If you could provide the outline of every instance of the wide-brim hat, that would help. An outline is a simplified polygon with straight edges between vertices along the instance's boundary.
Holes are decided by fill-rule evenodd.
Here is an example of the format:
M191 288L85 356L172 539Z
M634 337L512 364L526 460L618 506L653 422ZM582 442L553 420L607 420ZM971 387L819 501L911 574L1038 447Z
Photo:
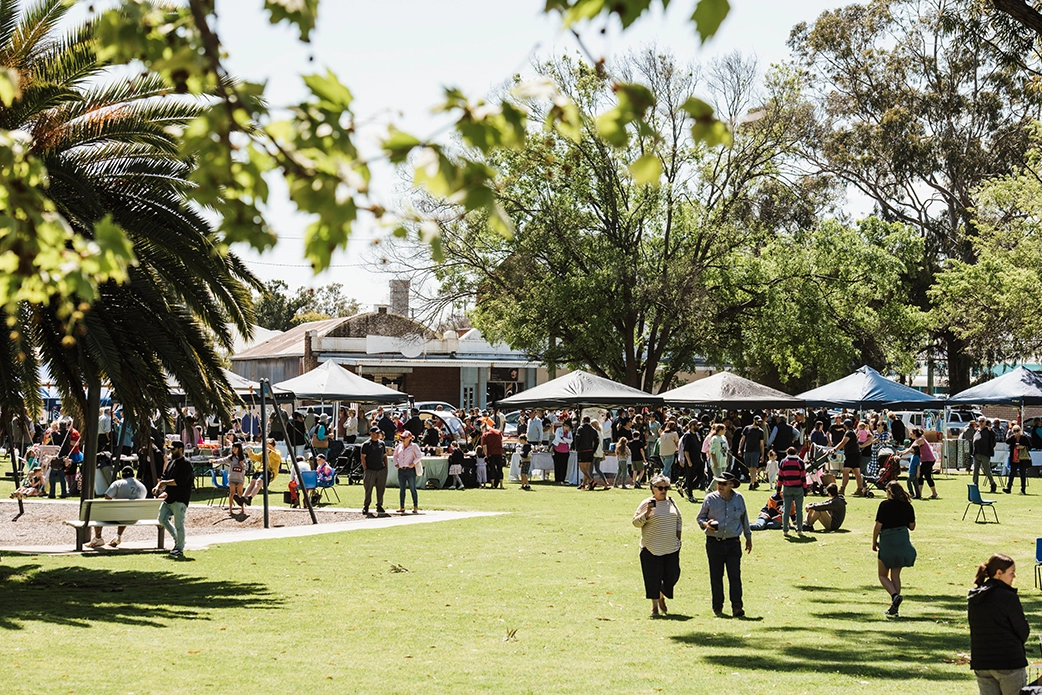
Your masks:
M735 489L740 486L740 480L733 474L729 472L724 472L720 475L713 478L715 483L731 483Z

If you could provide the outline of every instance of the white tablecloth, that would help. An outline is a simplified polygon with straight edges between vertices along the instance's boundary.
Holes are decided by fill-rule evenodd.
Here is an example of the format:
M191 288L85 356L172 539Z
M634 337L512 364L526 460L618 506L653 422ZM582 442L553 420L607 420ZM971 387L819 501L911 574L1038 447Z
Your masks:
M531 472L542 471L542 479L549 479L550 477L547 472L552 472L554 468L552 453L546 452L537 452L532 455ZM520 453L516 450L511 457L508 481L520 481ZM578 473L576 452L572 451L569 457L567 479L571 484L578 485L577 478Z

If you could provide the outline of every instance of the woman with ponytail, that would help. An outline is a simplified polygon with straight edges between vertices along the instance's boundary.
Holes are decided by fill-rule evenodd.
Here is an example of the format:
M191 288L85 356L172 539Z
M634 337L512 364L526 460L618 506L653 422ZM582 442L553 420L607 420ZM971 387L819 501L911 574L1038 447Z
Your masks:
M915 512L908 495L898 481L891 481L887 486L887 499L880 502L877 512L873 536L872 550L878 553L878 577L881 584L891 596L891 604L885 613L891 617L897 617L900 604L903 600L901 593L901 568L914 566L916 552L910 541L909 532L915 529Z
M975 672L980 695L1018 695L1026 683L1026 660L1025 644L1030 632L1017 592L1011 585L1016 577L1014 560L1006 555L994 553L989 560L978 567L974 582L976 586L968 592L968 614L971 636L971 655L970 668Z

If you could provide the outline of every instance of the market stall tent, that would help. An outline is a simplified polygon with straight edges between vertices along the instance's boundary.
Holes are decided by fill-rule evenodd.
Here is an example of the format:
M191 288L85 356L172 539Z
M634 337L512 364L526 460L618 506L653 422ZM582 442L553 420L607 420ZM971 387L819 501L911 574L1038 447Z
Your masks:
M401 403L407 399L406 395L353 373L332 361L327 361L307 373L291 379L274 384L274 388L290 392L299 400L330 401L346 401L362 403Z
M1030 405L1042 405L1042 376L1022 366L1005 374L951 396L946 400L946 405L972 405L1004 404L1021 406Z
M662 398L614 381L582 371L574 371L545 383L526 390L497 402L496 406L500 408L524 408L541 407L548 408L594 406L610 407L628 405L659 405L663 403Z
M912 409L940 409L944 407L943 400L887 378L869 366L863 366L850 375L817 388L798 394L797 398L805 400L808 407L826 406L855 408L859 410L888 406L892 407L897 406Z
M806 402L801 399L729 372L718 373L660 394L664 402L669 405L691 407L720 407L749 409L756 408L802 408Z

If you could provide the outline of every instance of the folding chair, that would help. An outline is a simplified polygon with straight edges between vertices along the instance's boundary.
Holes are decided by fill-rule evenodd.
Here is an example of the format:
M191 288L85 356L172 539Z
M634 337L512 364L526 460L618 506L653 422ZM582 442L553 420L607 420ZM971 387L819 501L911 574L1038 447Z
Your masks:
M1035 580L1036 588L1042 590L1042 538L1038 538L1036 541L1036 551Z
M997 512L995 508L995 500L982 500L979 489L977 484L967 484L968 490L968 503L963 518L965 521L966 514L972 505L978 505L979 509L975 523L980 521L982 514L986 523L987 517L984 511L986 507L991 508L995 516L996 523L1000 523L998 519Z
M317 488L321 490L324 496L331 491L336 498L336 499L339 504L340 499L335 487L338 481L338 475L335 471L333 477L330 481L325 482L318 480L316 481ZM316 473L316 479L317 477L317 471Z
M310 494L316 491L319 488L317 472L309 469L304 469L300 471L301 479L301 487L304 494Z
M225 493L223 499L227 498L227 494L229 490L228 475L227 470L221 470L221 482L218 482L216 469L211 469L211 479L213 487L216 491ZM208 506L212 506L215 497L212 496L207 500ZM223 501L218 506L223 506ZM222 499L219 497L216 499Z

